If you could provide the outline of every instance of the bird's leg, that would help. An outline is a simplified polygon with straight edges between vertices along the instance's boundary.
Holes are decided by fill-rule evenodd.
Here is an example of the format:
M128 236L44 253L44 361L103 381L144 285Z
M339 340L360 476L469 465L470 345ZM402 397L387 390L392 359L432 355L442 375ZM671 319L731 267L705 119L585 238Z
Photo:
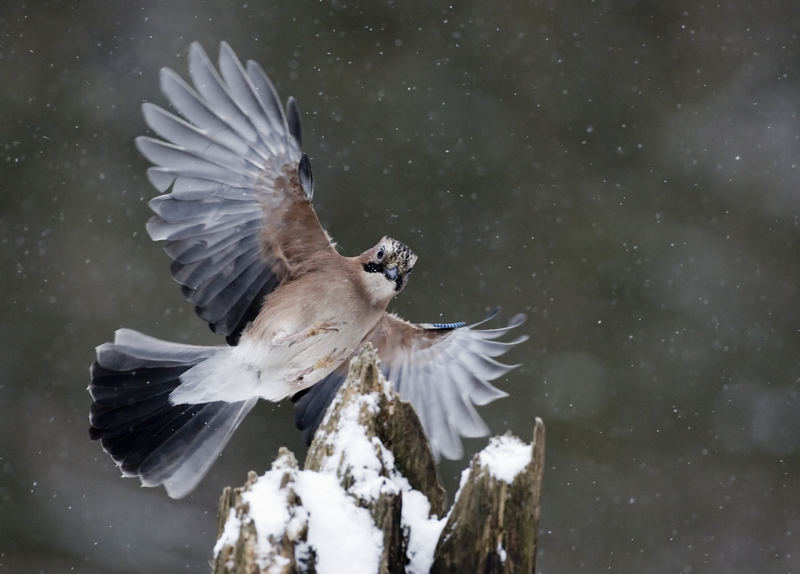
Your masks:
M312 366L295 373L289 377L288 376L289 382L293 382L299 384L303 382L305 376L309 374L315 370L316 366Z
M305 376L319 369L329 370L337 365L338 363L336 354L338 349L334 348L332 351L313 365L295 373L289 377L290 382L298 383L302 383Z
M273 339L273 345L285 345L290 346L296 343L315 336L322 333L338 332L338 328L334 327L332 323L326 322L318 322L308 327L292 333L286 334L278 333Z
M329 369L335 367L338 363L337 352L338 348L334 348L331 352L321 359L315 363L313 369Z

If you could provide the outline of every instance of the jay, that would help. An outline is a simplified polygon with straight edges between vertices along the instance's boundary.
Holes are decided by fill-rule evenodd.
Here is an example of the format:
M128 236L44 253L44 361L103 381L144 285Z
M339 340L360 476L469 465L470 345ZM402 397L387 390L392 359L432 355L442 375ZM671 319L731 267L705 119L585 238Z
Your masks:
M385 311L389 301L406 287L417 257L408 246L387 236L357 257L343 257L320 224L312 206L313 180L309 159L302 151L300 112L293 97L283 107L271 82L258 63L249 60L244 67L227 43L221 43L218 71L198 43L190 46L189 72L194 88L166 67L160 74L161 89L178 115L146 102L142 108L147 125L161 138L138 137L136 146L153 165L146 174L160 194L149 203L154 215L146 226L151 239L162 242L172 261L171 272L187 299L215 333L226 338L227 345L199 346L163 341L126 328L117 331L113 342L100 345L90 371L90 438L98 440L126 476L138 476L144 486L164 486L171 497L182 498L196 487L258 398L274 402L289 397L294 401L297 425L309 443L347 372L350 357L367 341L379 351L382 371L402 397L414 405L436 457L459 458L463 453L460 437L485 436L489 431L474 407L507 395L489 383L513 368L494 359L527 337L506 341L497 340L524 321L524 315L514 316L506 327L479 330L480 323L411 323Z

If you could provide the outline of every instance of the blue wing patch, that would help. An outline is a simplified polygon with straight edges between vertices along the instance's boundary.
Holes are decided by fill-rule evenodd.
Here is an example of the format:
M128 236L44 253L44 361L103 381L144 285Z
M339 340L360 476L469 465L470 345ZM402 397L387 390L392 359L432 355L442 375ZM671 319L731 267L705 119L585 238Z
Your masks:
M466 322L460 321L462 322L440 323L427 323L421 324L425 329L436 330L450 330L460 328L466 326Z

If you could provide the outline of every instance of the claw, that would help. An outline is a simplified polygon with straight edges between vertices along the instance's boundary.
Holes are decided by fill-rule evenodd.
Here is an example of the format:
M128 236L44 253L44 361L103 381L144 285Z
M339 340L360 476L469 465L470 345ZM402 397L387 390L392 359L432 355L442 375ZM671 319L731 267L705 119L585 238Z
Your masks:
M290 382L297 384L301 384L305 376L309 374L315 370L316 366L312 366L302 370L296 373L290 377Z
M296 332L284 335L276 335L273 339L273 345L286 345L290 346L302 341L320 334L338 332L338 328L334 327L332 323L326 322L320 322Z
M338 349L335 348L323 358L319 360L312 366L295 373L288 378L290 383L300 384L304 382L304 377L309 374L319 369L328 370L335 368L338 364L339 360L336 355Z
M328 369L337 366L338 364L336 353L338 349L334 348L330 353L315 363L313 369Z

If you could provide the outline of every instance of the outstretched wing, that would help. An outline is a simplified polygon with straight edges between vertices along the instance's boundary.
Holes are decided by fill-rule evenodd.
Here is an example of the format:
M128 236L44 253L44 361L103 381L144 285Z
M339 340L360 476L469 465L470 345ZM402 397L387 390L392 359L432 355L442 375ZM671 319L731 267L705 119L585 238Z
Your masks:
M185 295L214 332L225 336L230 344L236 344L243 328L257 315L265 296L286 280L309 255L321 250L335 250L332 242L320 224L311 205L313 183L309 159L302 153L299 110L293 98L289 98L285 111L272 84L258 64L250 60L244 68L227 42L220 45L219 74L199 44L190 45L189 70L193 88L167 67L161 70L161 89L180 117L148 102L142 106L147 125L163 139L140 137L135 141L142 154L156 166L148 170L149 179L159 192L172 191L153 199L149 205L155 214L146 227L153 240L165 240L165 250L173 260L171 271Z
M413 324L386 313L367 338L377 349L382 362L381 370L401 397L411 403L418 415L436 456L456 459L464 455L460 437L486 436L488 429L475 408L507 395L489 383L515 367L500 363L494 359L528 338L524 335L507 342L496 340L524 322L525 316L520 314L513 317L507 326L494 329L477 329L481 325L496 316L497 309L483 321L469 326L463 323ZM310 441L328 406L346 376L347 362L327 378L294 397L297 425L304 433L306 441Z

